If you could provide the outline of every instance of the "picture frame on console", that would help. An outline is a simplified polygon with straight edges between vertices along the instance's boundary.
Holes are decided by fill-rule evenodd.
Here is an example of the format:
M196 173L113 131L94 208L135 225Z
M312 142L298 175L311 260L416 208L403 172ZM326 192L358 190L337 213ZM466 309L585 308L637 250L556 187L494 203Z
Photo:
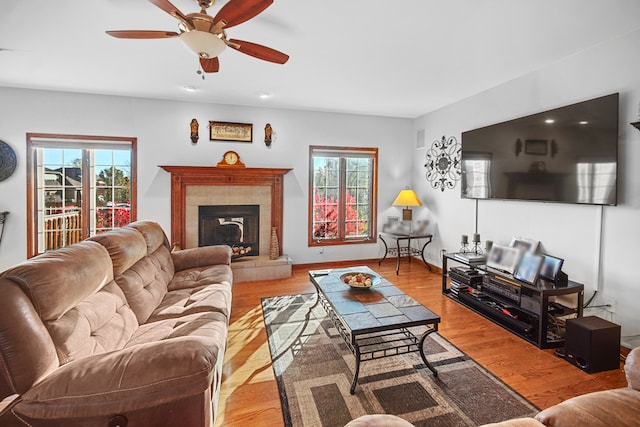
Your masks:
M536 284L543 262L543 256L535 254L531 252L525 252L522 256L517 268L513 275L517 279L533 285Z
M488 254L486 265L489 267L506 272L510 274L513 274L518 264L520 257L520 250L514 247L508 246L496 245L494 244Z
M545 254L542 254L543 260L540 272L540 276L545 279L551 281L555 282L560 274L564 260L560 258Z
M517 249L523 252L527 252L536 253L539 245L539 241L533 239L517 236L513 236L509 246Z

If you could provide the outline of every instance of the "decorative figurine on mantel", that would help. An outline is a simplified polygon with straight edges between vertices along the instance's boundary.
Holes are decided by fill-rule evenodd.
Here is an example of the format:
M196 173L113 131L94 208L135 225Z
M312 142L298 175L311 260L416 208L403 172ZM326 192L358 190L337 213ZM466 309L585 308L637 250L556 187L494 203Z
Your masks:
M265 127L265 136L264 141L267 147L270 147L272 142L272 134L273 130L270 124L271 123L267 123Z
M193 144L197 144L199 137L199 124L196 118L193 118L190 123L190 137Z

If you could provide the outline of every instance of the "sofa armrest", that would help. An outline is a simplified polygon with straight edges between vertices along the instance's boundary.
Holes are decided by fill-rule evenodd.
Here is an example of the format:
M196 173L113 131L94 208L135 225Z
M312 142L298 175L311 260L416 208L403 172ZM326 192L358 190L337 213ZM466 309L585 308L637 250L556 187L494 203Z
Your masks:
M624 369L626 377L628 384L628 386L636 390L640 391L640 347L636 347L630 351L626 359Z
M231 262L232 249L226 245L217 245L213 246L208 246L186 249L174 252L171 253L176 271L181 271L191 268L222 264L229 265Z
M544 424L540 423L540 422L533 418L514 418L516 419L505 420L505 421L487 424L482 425L481 427L544 427Z
M224 342L214 345L208 340L197 337L182 337L134 346L120 350L79 359L62 366L22 395L22 401L14 408L17 413L37 419L77 418L125 413L143 408L155 407L172 401L206 392L212 384L219 359L223 357Z

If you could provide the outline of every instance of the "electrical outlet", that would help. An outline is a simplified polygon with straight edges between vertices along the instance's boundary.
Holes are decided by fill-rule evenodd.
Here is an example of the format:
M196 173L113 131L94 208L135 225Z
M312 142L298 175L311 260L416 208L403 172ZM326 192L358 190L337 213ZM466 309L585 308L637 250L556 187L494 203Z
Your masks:
M322 247L320 247L318 251L319 254L324 254L324 248Z
M609 312L611 313L615 313L616 311L616 301L614 298L610 297L603 297L603 305L605 305L604 309Z

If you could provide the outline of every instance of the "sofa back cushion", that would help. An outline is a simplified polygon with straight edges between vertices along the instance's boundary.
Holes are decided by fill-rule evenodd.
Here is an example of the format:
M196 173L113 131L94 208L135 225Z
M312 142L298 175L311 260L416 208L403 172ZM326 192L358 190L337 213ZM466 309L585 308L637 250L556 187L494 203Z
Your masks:
M141 259L147 255L147 246L143 236L134 229L123 227L93 236L89 240L97 242L104 246L111 258L113 269L113 276L116 278L131 267Z
M166 294L168 285L174 273L173 266L169 250L161 246L152 254L143 258L126 271L117 277L116 281L123 290L140 324L145 323L155 309L159 306Z
M169 250L170 246L166 235L161 227L158 223L151 221L138 221L129 224L125 227L135 229L144 237L147 247L147 254L149 255L153 253L162 246Z
M85 241L55 251L49 252L29 260L3 273L3 277L16 283L29 298L37 314L43 322L51 337L56 349L60 365L90 355L123 348L139 325L122 292L113 280L113 270L110 256L103 246L93 241Z
M166 294L168 285L174 273L174 268L164 231L155 223L147 221L142 221L125 227L94 236L90 240L97 242L105 247L113 261L113 272L116 282L123 292L139 323L144 323L161 302Z

